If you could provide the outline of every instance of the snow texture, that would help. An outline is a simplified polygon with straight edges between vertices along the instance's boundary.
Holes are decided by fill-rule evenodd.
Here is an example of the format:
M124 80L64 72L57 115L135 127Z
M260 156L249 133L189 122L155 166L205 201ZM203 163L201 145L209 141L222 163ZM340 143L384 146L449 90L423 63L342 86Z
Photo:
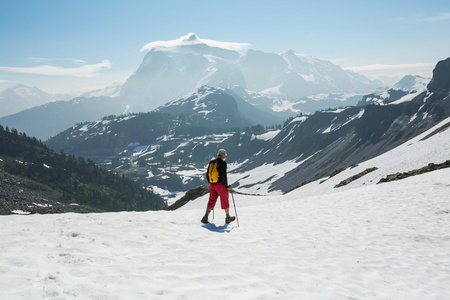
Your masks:
M256 138L257 139L268 141L274 138L281 130L272 130L274 131L269 131L263 134L257 135Z
M257 196L237 194L229 200L236 203L239 223L224 224L224 213L217 207L211 224L203 225L199 222L204 212L209 195L190 202L177 211L103 213L99 214L23 215L1 216L0 221L0 299L9 299L295 299L447 299L450 294L450 182L450 169L444 169L389 183L376 184L379 178L391 173L411 170L433 162L439 163L449 159L450 129L424 140L420 140L447 121L393 150L330 178L308 184L285 195L272 194ZM379 169L341 188L332 188L342 180L373 166ZM263 171L274 175L284 173L287 165L268 165Z

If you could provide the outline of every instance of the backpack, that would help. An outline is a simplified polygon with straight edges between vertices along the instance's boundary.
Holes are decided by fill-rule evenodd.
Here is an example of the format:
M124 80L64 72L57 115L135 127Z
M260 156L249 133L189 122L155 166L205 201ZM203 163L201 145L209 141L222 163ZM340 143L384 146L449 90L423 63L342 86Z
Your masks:
M219 163L217 159L210 161L207 171L207 179L209 183L217 183L219 180Z

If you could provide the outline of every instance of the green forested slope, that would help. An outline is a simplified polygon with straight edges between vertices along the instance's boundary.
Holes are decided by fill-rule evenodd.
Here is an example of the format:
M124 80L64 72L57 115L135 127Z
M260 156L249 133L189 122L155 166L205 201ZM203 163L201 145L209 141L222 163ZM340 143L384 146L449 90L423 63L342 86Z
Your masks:
M106 211L139 210L151 210L158 209L165 205L164 201L161 197L146 190L129 178L115 174L95 165L93 161L82 158L64 154L63 152L59 154L51 150L40 141L34 138L30 138L14 129L10 131L0 126L0 165L6 172L44 184L61 193L64 201L82 204Z

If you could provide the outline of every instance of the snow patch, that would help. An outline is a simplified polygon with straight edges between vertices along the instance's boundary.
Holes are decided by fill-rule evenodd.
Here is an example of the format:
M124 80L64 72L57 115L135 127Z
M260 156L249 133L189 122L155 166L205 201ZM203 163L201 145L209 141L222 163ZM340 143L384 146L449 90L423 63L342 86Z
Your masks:
M28 215L32 213L20 210L14 210L10 212L12 212L12 213L20 215Z
M308 117L306 116L299 116L301 117L297 117L292 120L289 124L300 122L301 123L305 121Z
M263 134L257 135L256 138L257 139L268 141L274 138L281 130L275 130L273 131L269 131Z
M397 100L390 103L387 105L394 105L402 103L411 101L412 100L417 96L423 92L423 90L419 91L417 91L417 92L406 95Z

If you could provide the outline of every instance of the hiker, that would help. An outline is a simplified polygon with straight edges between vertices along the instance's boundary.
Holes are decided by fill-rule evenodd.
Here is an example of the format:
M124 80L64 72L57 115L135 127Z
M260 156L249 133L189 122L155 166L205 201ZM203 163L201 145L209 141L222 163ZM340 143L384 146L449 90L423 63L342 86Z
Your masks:
M207 178L210 185L210 189L209 200L207 206L206 212L204 216L200 221L205 224L209 223L208 220L208 215L214 208L218 198L220 195L221 208L225 210L226 216L225 223L228 224L235 220L235 216L230 216L229 211L229 198L228 191L231 191L233 189L231 185L228 185L227 178L227 163L224 161L227 156L227 152L223 149L218 150L218 157L210 162L208 167Z

